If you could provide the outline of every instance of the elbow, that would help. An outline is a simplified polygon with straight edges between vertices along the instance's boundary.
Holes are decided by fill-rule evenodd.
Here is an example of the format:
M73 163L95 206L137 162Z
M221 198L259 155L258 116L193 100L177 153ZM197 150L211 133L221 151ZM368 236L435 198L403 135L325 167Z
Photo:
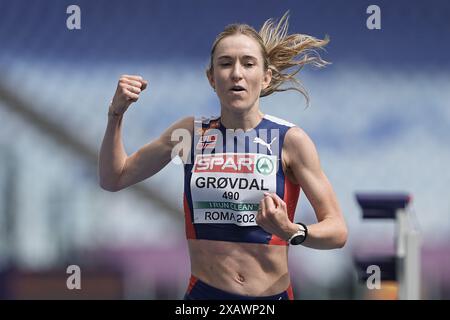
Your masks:
M122 190L121 183L122 182L121 175L118 175L108 172L105 171L100 168L97 174L97 178L98 184L103 190L111 192L116 192Z
M348 237L348 231L346 226L344 224L340 229L338 233L337 232L338 236L336 238L336 248L343 248L345 245L347 241Z
M109 185L105 184L101 184L100 182L100 186L103 190L111 192L116 192L120 190L120 189L114 186Z
M116 184L111 183L100 179L99 182L100 187L104 190L107 191L112 192L116 192L121 190L121 188Z

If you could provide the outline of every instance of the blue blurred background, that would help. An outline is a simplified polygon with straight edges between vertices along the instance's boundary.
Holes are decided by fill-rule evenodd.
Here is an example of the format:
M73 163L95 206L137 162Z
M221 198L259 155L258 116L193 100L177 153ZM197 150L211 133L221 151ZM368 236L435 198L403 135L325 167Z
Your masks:
M370 292L357 279L352 257L357 254L388 254L394 252L395 229L392 221L363 222L354 196L357 191L404 191L413 194L412 210L422 237L422 299L450 299L450 169L450 62L448 58L450 27L450 1L369 1L361 0L277 1L273 0L181 1L106 0L73 2L57 0L33 1L0 1L0 297L10 299L33 298L180 299L187 286L190 268L183 225L182 200L182 167L172 163L151 179L117 193L109 193L99 188L97 176L97 157L107 120L107 110L120 74L140 74L149 81L149 88L125 115L123 137L128 155L156 137L170 124L187 115L213 115L219 113L219 103L204 74L212 42L228 23L245 22L259 29L267 18L278 18L290 9L290 31L322 38L327 35L332 39L321 57L333 63L325 69L306 68L298 75L311 97L311 106L306 109L303 97L295 92L279 93L262 99L262 111L283 118L303 128L316 144L323 168L333 185L349 226L349 238L345 249L322 251L305 248L290 248L291 275L296 299L359 299L390 298L396 289L395 284L386 285L383 294ZM82 291L66 289L66 267L78 264L82 271ZM316 217L303 193L296 212L296 220L314 224ZM81 8L81 30L68 30L66 8L73 3ZM381 8L381 30L368 30L366 8L373 3Z

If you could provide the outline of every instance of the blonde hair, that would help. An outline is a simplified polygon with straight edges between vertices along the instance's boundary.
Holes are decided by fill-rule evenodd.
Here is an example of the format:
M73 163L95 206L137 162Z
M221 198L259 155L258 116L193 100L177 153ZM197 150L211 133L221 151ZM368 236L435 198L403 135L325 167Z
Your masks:
M226 37L238 34L243 34L252 38L258 42L260 46L264 63L264 70L270 69L272 72L272 79L268 87L261 91L260 97L264 97L276 92L291 90L295 90L301 93L305 98L309 106L309 96L307 91L295 76L305 65L310 64L316 67L323 67L331 63L322 59L316 50L321 49L329 43L329 37L326 35L324 41L311 36L303 34L288 34L288 29L289 11L287 11L277 23L272 19L267 19L258 33L253 27L246 24L232 24L227 26L217 37L214 42L212 47L209 66L207 72L212 75L213 69L213 58L215 50L219 42ZM280 87L284 84L290 82L294 86L286 87ZM290 71L287 70L293 68L295 69Z

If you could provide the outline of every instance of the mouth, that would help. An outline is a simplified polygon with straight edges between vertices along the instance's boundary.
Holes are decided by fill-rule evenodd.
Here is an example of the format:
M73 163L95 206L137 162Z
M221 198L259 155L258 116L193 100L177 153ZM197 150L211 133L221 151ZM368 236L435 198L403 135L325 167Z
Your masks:
M238 85L234 85L236 86L231 87L230 91L234 92L235 93L239 93L244 92L247 90L243 87Z

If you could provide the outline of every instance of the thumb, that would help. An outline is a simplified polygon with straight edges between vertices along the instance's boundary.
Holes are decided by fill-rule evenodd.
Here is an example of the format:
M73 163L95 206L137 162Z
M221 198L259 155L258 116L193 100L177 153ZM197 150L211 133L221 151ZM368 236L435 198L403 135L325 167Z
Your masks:
M277 207L281 207L280 206L284 209L286 209L286 203L275 193L269 193L265 192L264 194L269 197L273 200Z
M141 80L141 84L142 84L141 90L145 90L147 87L148 83L149 82L145 80Z
M280 198L275 194L277 193L272 193L264 192L264 195L273 201L277 207L281 205L279 201Z

